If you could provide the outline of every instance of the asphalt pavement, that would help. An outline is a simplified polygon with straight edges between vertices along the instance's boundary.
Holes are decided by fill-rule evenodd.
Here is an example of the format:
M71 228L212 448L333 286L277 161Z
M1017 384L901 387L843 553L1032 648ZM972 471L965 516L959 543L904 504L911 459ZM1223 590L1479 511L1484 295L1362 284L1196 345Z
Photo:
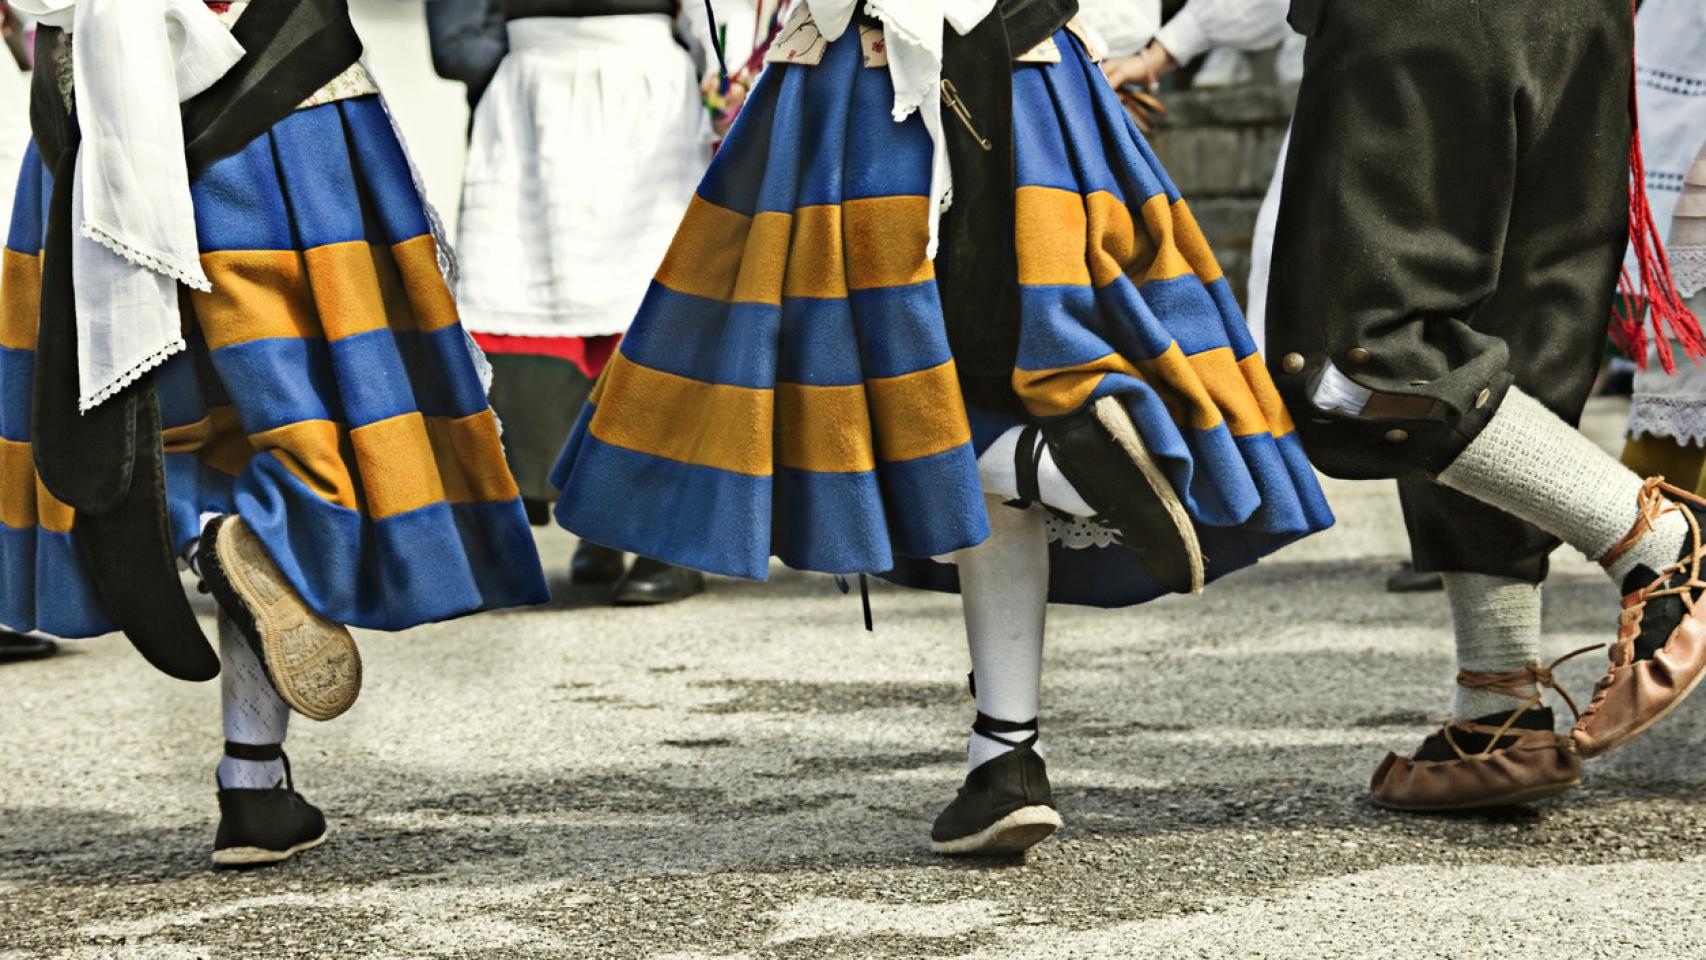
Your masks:
M572 540L559 530L539 534L560 595L551 607L476 617L393 635L361 634L368 686L350 715L325 725L299 721L288 744L300 789L329 813L332 840L280 869L216 874L208 862L215 824L213 768L220 752L217 685L182 685L151 673L119 637L70 644L61 658L0 668L0 960L355 957L960 958L1706 958L1705 697L1590 770L1583 789L1557 802L1487 817L1413 817L1378 811L1366 799L1368 777L1388 749L1409 750L1447 707L1453 672L1446 604L1441 594L1388 595L1381 586L1406 548L1391 483L1328 484L1339 526L1207 591L1126 611L1052 609L1042 734L1066 829L1022 860L956 863L929 853L928 824L959 783L970 707L958 598L876 586L876 633L863 632L859 604L826 578L778 570L767 585L715 579L707 596L660 610L615 610L565 580ZM1553 655L1612 636L1618 598L1598 569L1565 548L1547 588L1545 651ZM1603 661L1584 656L1559 672L1582 700ZM1624 408L1596 400L1591 432L1613 444Z

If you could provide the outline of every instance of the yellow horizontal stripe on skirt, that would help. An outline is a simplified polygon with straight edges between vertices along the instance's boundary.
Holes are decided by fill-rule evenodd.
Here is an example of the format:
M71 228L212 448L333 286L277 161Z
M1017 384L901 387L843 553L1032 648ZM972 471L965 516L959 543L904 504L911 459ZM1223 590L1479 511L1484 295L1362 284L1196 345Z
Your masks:
M1013 382L1031 414L1038 416L1063 416L1082 408L1108 374L1122 374L1143 380L1155 390L1178 426L1201 430L1213 429L1224 422L1235 437L1269 433L1278 436L1291 432L1293 425L1270 382L1264 390L1255 376L1267 377L1257 354L1238 362L1230 347L1217 348L1186 357L1176 342L1159 357L1133 364L1114 352L1079 366L1032 371L1015 370Z
M420 469L420 464L433 462L431 443L423 416L416 411L350 429L350 441L355 453L355 463L361 475L368 515L377 520L446 501L445 487L437 470Z
M36 348L40 314L42 259L39 255L28 255L6 248L0 256L0 346L16 350L32 351Z
M380 329L430 332L458 322L455 305L438 269L436 244L429 234L388 247L363 240L326 245L306 251L216 251L203 254L201 260L214 290L191 293L196 315L210 350L264 339L295 338L336 340Z
M52 533L67 533L74 527L74 510L53 496L40 482L36 474L31 445L27 443L0 439L0 524L15 529L26 529L38 526Z
M655 277L658 283L677 292L721 302L779 305L783 297L844 298L849 291L907 286L934 278L933 264L925 255L928 239L927 198L904 196L849 200L837 205L811 205L790 213L764 212L748 217L695 196Z
M775 397L772 390L710 384L646 367L631 361L618 350L599 379L590 401L597 406L588 428L594 437L607 444L679 462L753 476L771 475Z
M365 512L376 520L440 502L463 503L505 502L521 495L504 463L496 416L488 409L462 418L426 417L414 412L354 430L327 420L301 421L246 436L242 432L233 408L221 405L197 422L164 431L167 453L197 453L204 463L229 476L242 472L255 452L268 453L322 500L345 509Z
M461 418L428 418L415 411L348 430L348 439L360 477L360 489L367 515L376 521L439 503L486 503L513 500L521 496L504 462L495 415L489 409Z
M194 453L211 468L229 476L236 476L246 467L255 449L242 430L239 416L232 405L220 405L210 409L207 415L193 423L163 430L164 451L169 454Z
M706 383L639 365L618 352L596 386L591 401L597 407L589 429L600 442L669 460L752 476L770 476L777 466L826 473L864 472L874 469L878 461L901 462L939 454L968 442L971 438L952 362L913 373L846 386L818 386L781 382L772 390Z
M1140 208L1145 230L1140 235L1127 204L1106 190L1083 194L1054 187L1024 186L1017 190L1017 231L1020 284L1028 286L1104 286L1125 275L1140 284L1195 274L1205 285L1221 278L1221 270L1185 201L1170 202L1163 193L1149 198Z
M936 455L970 442L970 431L954 364L949 361L932 368L890 378L874 378L859 385L827 387L778 382L776 389L776 465L816 472L862 472L874 469L878 461L903 462Z

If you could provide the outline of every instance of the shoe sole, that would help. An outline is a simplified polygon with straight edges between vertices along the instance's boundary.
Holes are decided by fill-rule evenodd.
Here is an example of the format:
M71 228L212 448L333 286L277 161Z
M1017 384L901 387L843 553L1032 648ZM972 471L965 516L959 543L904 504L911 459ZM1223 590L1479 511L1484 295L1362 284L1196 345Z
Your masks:
M702 589L682 596L656 599L652 598L629 598L617 597L612 600L612 606L620 608L634 608L662 606L682 602L704 593Z
M1437 805L1404 805L1374 800L1375 804L1384 809L1410 813L1449 813L1506 808L1530 804L1561 795L1579 787L1583 781L1578 777L1569 781L1536 785L1496 797L1465 803Z
M224 869L235 869L273 865L289 860L298 854L322 845L327 839L329 833L322 833L319 837L293 846L283 851L276 851L255 847L237 847L214 851L212 861L216 867Z
M1185 583L1168 584L1168 588L1180 593L1201 594L1205 585L1205 561L1193 521L1167 476L1147 448L1129 414L1115 397L1105 397L1095 403L1093 410L1097 421L1137 468L1164 515L1164 521L1177 536L1182 553L1189 590L1178 589Z
M951 841L932 841L933 850L939 854L950 856L1009 855L1024 852L1050 836L1061 827L1062 821L1057 811L1049 806L1035 805L1017 810L976 834Z
M1621 747L1639 736L1666 717L1681 703L1690 696L1706 677L1706 668L1699 672L1681 692L1659 711L1626 733L1607 741L1598 749L1590 751L1583 749L1572 729L1571 740L1576 747L1578 754L1585 759L1592 759L1604 756Z
M362 683L362 661L353 637L345 627L321 617L309 609L282 574L251 529L239 517L226 520L215 541L217 558L225 577L253 617L263 660L279 694L293 710L315 721L330 720L347 711L356 702Z

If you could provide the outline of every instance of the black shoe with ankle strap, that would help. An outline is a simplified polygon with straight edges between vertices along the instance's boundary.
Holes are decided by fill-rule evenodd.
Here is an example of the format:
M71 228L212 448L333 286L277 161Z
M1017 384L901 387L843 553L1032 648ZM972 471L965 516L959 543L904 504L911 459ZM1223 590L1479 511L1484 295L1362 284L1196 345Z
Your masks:
M328 832L324 815L295 790L289 762L280 745L250 745L226 741L225 755L234 759L255 762L283 761L284 779L272 788L258 789L226 788L221 785L217 794L221 815L212 862L218 867L232 869L250 868L280 863L323 843Z
M971 770L953 802L938 816L932 830L932 846L937 853L960 856L987 856L1019 854L1047 838L1061 826L1042 757L1036 751L1038 725L1035 719L1021 723L994 719L979 712L972 729L977 734L1013 748ZM1020 740L1002 734L1029 733Z

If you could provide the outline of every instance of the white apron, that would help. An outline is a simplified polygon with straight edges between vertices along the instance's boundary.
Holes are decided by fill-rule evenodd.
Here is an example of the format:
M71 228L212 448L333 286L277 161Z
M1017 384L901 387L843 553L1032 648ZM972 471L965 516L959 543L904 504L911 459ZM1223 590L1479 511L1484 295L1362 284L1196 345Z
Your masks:
M464 326L478 333L546 337L609 335L626 331L709 163L711 135L692 60L674 39L671 19L660 14L579 18L526 18L509 23L510 49L476 111L463 197L458 248L460 261L459 305Z

